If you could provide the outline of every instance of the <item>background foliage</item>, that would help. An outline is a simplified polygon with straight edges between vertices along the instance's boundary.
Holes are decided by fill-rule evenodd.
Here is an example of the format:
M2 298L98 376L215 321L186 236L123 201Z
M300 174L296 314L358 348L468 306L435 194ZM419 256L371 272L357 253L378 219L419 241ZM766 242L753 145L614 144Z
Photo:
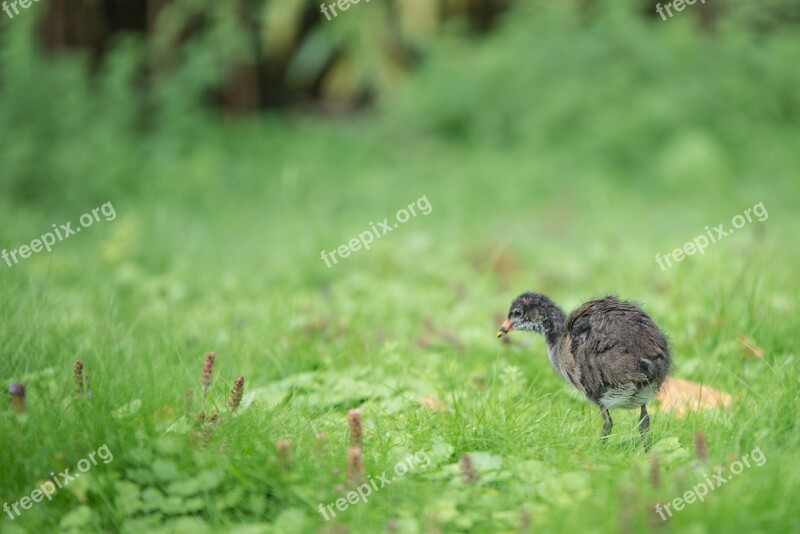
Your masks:
M799 1L697 3L663 23L648 2L363 1L328 23L313 1L41 2L0 24L0 247L13 249L105 202L112 201L119 216L10 268L0 262L0 378L28 385L28 411L0 414L0 499L16 502L52 471L61 471L106 442L115 458L15 521L2 517L2 531L135 531L376 532L522 531L525 516L536 531L797 531L794 497L800 487L797 422L798 226ZM736 401L730 410L653 416L654 454L641 451L633 414L619 412L611 445L598 443L599 416L552 374L538 338L498 345L494 331L513 296L528 288L548 293L567 309L611 291L641 302L670 336L678 375L729 392ZM376 475L409 452L428 451L433 463L326 524L315 508L341 497L347 436L345 412L355 406L364 410L366 470ZM662 524L651 507L683 494L712 469L724 465L760 446L768 461ZM333 249L424 194L434 208L328 270L318 252ZM769 210L769 220L752 224L664 272L653 260L759 202ZM213 389L183 420L185 390L198 389L202 355L212 349L219 354ZM222 420L203 445L193 438L191 419L201 410L222 410ZM224 411L228 390L239 373L246 377L247 407L235 418ZM92 399L75 396L70 369L78 357L92 373ZM483 476L475 487L462 483L457 458L471 452ZM710 460L703 464L692 450L696 431L707 437ZM744 335L758 343L764 358L749 358L737 338ZM292 466L283 465L275 444L291 440ZM437 399L445 410L430 410L419 399ZM313 435L325 432L328 444L319 452ZM650 472L654 455L661 463L655 483Z

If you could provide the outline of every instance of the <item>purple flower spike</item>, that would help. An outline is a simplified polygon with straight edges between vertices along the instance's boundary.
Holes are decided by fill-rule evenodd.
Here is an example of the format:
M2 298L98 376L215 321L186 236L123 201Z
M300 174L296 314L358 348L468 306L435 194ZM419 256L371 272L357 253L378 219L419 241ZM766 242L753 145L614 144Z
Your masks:
M22 383L12 383L9 388L11 399L10 397L11 405L12 409L17 412L24 412L26 408L25 403L25 385Z

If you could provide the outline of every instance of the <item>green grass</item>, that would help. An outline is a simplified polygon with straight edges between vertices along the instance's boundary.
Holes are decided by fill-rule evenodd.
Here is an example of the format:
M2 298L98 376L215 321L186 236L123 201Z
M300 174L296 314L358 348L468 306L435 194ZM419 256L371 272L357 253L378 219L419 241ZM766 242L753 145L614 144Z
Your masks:
M0 514L0 531L327 532L517 532L525 516L534 532L787 532L800 530L795 501L800 488L798 406L798 243L796 120L796 42L779 33L763 36L721 28L719 38L691 33L689 16L654 29L622 18L611 8L592 29L545 21L534 31L520 22L467 55L433 57L405 89L380 106L385 115L338 122L269 116L252 123L202 125L187 134L156 132L144 139L118 138L112 123L86 127L91 143L74 131L86 118L79 98L60 115L46 113L64 71L37 86L41 115L0 144L0 157L11 171L0 182L0 246L12 250L110 200L118 218L97 224L10 269L0 262L0 379L27 384L27 412L0 412L0 499L12 503L105 444L114 455L17 519ZM513 332L511 345L496 340L496 330L513 297L526 290L544 291L569 312L588 298L612 293L639 302L669 336L676 376L729 392L735 400L727 410L652 414L653 451L643 451L634 412L617 411L611 440L600 442L601 416L551 371L542 338ZM326 523L317 509L347 493L348 409L364 413L364 469L374 478L414 452L431 460ZM653 507L681 496L715 470L759 448L765 465L750 468L662 524ZM319 258L425 194L433 208L330 268ZM664 271L654 260L761 202L770 214ZM75 394L71 367L80 358L91 375L92 398ZM245 405L232 417L224 406L236 376L245 376ZM205 400L199 382L205 352L218 353L213 383ZM222 411L217 426L198 438L192 422L199 411ZM8 99L0 101L2 125L17 125L23 115ZM481 479L466 485L458 464L469 453ZM764 350L763 359L750 358L737 338L745 334ZM26 95L22 69L6 79L19 99ZM706 436L708 460L698 460L693 442L698 431ZM186 420L183 396L191 387L197 399ZM291 440L290 461L275 450L280 440ZM443 410L422 406L419 398L437 399ZM48 121L63 121L50 139ZM711 69L728 64L724 77Z
M2 377L28 384L28 412L1 416L4 500L14 501L28 494L52 471L62 471L106 443L115 457L12 522L4 518L3 529L55 527L106 530L255 527L274 532L315 531L326 525L316 507L339 499L346 484L347 409L361 407L365 419L364 461L367 472L377 476L407 454L423 451L432 461L335 517L353 532L375 532L393 520L401 531L515 531L526 509L534 529L604 531L627 529L773 531L798 528L792 497L800 483L794 464L798 461L796 309L797 216L787 192L747 183L713 197L647 199L646 190L585 182L558 187L536 177L511 184L464 164L458 151L437 146L437 158L411 160L400 150L361 140L362 127L311 130L301 125L294 133L304 142L272 156L271 181L260 180L259 160L250 147L196 150L180 162L214 193L205 199L117 201L117 220L101 223L2 273ZM617 411L611 442L600 443L601 416L550 370L542 339L515 332L512 346L499 343L493 333L513 296L529 288L546 292L569 310L588 297L613 292L641 303L670 336L677 375L732 393L734 406L678 417L667 412L653 415L654 452L643 452L633 412ZM186 388L199 395L203 353L215 349L218 359L209 398L193 410L222 408L235 376L244 374L251 403L232 418L224 412L204 448L192 435L168 430L182 416ZM716 466L725 466L759 446L767 459L660 526L652 505L683 495ZM763 200L770 218L750 225L663 273L653 259L758 202ZM434 207L328 270L318 256L321 248L332 249L424 194ZM82 213L18 215L5 242L17 246ZM472 158L511 174L522 157L475 148ZM79 357L92 375L92 399L73 395L72 364ZM483 476L475 486L463 484L457 462L463 453L472 453ZM765 350L763 361L742 356L737 336L750 336ZM709 462L697 464L693 442L696 431L706 434ZM291 467L282 466L274 447L281 438L291 440ZM652 486L649 471L652 456L660 457L660 486ZM421 395L439 399L446 409L435 412L417 402ZM328 160L331 183L315 179L322 161ZM328 437L321 450L314 442L319 431ZM425 320L448 335L430 335ZM138 411L120 410L135 401Z

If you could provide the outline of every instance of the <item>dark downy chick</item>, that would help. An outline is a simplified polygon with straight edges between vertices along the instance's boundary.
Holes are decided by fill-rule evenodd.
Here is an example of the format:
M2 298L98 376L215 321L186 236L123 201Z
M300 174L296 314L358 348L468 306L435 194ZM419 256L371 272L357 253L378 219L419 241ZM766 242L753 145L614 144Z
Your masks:
M529 292L516 297L510 308L508 318L499 329L498 338L513 330L536 331L545 337L550 362L556 371L600 408L604 419L603 434L608 435L613 425L609 412L611 408L641 408L640 429L645 436L649 427L649 417L646 406L669 374L671 362L666 338L648 315L635 304L610 296L586 302L568 316L544 294Z

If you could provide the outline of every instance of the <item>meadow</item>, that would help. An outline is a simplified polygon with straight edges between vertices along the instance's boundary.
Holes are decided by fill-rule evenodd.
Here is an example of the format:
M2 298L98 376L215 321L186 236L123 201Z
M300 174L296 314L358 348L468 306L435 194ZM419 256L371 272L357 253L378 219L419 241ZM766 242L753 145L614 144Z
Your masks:
M49 68L20 30L4 35L0 97L0 248L15 249L109 201L117 214L13 266L0 262L0 373L4 386L25 386L0 413L0 500L15 503L104 445L112 455L17 516L0 515L0 532L365 532L797 532L800 471L798 296L800 157L797 139L800 44L788 29L767 34L722 26L714 36L696 32L688 12L655 28L622 8L609 9L590 25L558 9L546 16L524 10L484 42L453 45L448 36L412 79L368 112L336 117L287 112L231 121L200 112L160 116L146 135L128 126L136 114L118 103L125 56L109 69L99 98L74 81L79 67L67 59ZM612 293L640 303L669 337L675 376L731 395L727 408L652 412L652 450L643 449L635 412L616 411L613 435L603 443L600 414L552 372L541 337L514 331L504 343L495 336L513 298L528 289L547 293L568 312L590 298ZM320 257L425 195L432 208L329 267ZM760 203L767 214L663 270L657 259ZM747 454L751 464L705 497L661 520L655 505L672 502ZM386 473L396 479L343 508L335 506L358 483ZM363 472L354 474L348 411L361 410ZM241 404L230 410L229 395L237 377L245 377ZM202 377L205 354L217 355L205 391ZM77 384L75 361L84 364Z

